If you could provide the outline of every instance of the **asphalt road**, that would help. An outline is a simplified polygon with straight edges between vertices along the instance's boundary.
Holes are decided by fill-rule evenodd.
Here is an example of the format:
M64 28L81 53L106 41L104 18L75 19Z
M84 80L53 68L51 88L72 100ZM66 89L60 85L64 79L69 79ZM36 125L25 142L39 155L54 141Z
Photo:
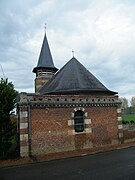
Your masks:
M102 153L97 154L93 155L88 155L80 157L71 158L59 160L56 160L45 162L22 166L3 168L0 171L0 180L135 180L135 147L130 147L132 148L129 148Z

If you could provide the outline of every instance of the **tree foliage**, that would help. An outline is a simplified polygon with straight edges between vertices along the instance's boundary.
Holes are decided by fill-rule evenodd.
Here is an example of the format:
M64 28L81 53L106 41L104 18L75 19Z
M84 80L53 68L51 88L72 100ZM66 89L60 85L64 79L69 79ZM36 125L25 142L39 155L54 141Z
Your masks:
M131 102L131 105L130 110L132 114L135 114L135 98L134 95L131 99L130 104Z
M16 101L17 95L18 94L16 90L15 90L13 85L10 81L9 83L7 78L5 81L4 79L1 79L0 82L0 148L0 159L5 159L10 157L11 149L13 143L13 139L15 136L15 130L14 123L12 123L11 118L11 111L14 109Z
M130 104L131 102L131 107L135 107L135 98L134 95L131 99Z
M128 108L128 99L124 98L126 97L123 97L119 98L119 99L121 103L121 108L124 109Z

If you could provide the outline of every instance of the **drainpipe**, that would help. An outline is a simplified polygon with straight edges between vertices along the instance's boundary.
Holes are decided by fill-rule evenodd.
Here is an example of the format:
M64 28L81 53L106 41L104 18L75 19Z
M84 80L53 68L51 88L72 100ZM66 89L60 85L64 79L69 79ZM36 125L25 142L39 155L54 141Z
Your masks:
M20 157L20 108L18 103L17 106L17 156Z
M28 149L29 157L33 156L31 154L31 130L30 117L30 99L28 99Z

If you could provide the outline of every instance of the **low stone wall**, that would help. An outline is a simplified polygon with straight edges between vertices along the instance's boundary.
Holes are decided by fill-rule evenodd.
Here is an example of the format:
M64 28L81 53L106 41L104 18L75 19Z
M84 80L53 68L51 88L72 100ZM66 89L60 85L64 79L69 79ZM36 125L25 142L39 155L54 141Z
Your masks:
M125 124L127 125L123 125L123 133L124 143L133 142L135 142L135 124Z
M134 131L135 131L135 124L124 124L123 126L123 130Z

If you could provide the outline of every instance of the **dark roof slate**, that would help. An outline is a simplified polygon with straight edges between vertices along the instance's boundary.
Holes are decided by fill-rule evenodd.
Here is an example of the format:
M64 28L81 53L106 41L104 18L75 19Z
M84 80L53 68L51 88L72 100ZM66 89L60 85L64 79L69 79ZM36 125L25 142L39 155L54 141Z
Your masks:
M36 73L37 69L42 69L40 68L48 69L52 69L56 72L58 70L54 65L52 57L49 46L47 38L46 33L45 34L41 50L38 62L37 67L34 68L33 71L34 72Z
M83 66L77 59L73 57L70 61L61 68L51 80L40 89L39 93L44 94L59 94L80 93L101 92L105 92L111 94L116 94L116 92L111 91L106 88L100 81Z

